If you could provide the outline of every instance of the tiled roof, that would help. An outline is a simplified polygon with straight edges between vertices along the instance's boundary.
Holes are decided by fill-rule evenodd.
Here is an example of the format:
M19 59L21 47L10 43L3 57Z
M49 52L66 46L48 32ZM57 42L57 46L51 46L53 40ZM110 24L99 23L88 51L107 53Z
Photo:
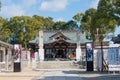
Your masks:
M0 41L0 46L6 47L13 48L13 45L2 41Z
M78 38L80 43L92 42L90 40L86 39L85 34L82 33L78 31L74 31L70 30L72 31L43 31L43 40L44 44L51 43L53 43L55 41L49 38L52 38L50 37L56 34L57 32L61 32L62 34L68 38L70 38L66 40L66 42L73 43L77 43L77 34L79 33L80 34L79 38ZM33 40L29 42L32 43L37 43L38 45L39 41L39 37L37 37Z
M66 36L70 39L65 41L68 41L66 42L73 43L77 43L77 35L78 31L61 31L62 35L63 33L65 37ZM43 37L44 41L43 39L44 43L51 43L55 41L53 40L51 40L50 37L60 31L44 31L43 33ZM91 41L86 39L85 35L82 33L80 33L80 37L78 38L80 42L80 43L91 42Z
M120 44L120 35L119 33L116 37L112 37L111 42L112 40L115 44L116 43Z
M59 39L70 40L67 36L66 36L60 31L56 33L49 37L51 39Z

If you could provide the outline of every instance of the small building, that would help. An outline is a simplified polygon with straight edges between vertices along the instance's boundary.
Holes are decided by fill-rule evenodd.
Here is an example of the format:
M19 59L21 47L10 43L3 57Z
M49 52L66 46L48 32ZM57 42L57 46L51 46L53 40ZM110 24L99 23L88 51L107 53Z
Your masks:
M4 70L4 71L8 70L12 70L13 68L13 56L12 58L13 45L12 45L8 43L6 43L2 41L0 41L0 71Z

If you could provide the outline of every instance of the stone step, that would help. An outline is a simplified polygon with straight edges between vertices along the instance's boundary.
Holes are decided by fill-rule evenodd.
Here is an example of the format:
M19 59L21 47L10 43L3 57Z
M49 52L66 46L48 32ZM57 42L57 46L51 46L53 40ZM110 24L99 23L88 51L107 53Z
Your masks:
M37 68L40 69L80 69L80 65L79 64L75 64L75 62L71 61L44 61L42 62L38 62L37 64Z

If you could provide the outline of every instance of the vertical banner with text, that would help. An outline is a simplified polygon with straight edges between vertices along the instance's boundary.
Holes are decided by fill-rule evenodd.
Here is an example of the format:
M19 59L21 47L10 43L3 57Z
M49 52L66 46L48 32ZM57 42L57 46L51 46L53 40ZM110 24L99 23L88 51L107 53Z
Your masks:
M87 67L87 71L93 71L93 43L92 42L90 43L86 43L86 55Z
M14 44L14 50L13 54L14 62L14 72L20 72L21 70L21 56L22 48L21 44Z

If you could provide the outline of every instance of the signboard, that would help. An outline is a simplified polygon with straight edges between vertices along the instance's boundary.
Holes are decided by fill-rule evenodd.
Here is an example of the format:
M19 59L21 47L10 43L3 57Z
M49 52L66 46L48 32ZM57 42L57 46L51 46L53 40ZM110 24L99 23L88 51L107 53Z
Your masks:
M22 51L22 46L19 44L15 44L14 47L13 57L14 59L14 72L20 72L21 70L21 51L22 53L21 49Z
M86 46L86 60L89 61L93 61L93 47L92 43L87 43Z
M14 47L14 55L13 53L14 58L14 62L20 62L21 58L21 50L22 48L20 44L15 44Z
M86 55L87 67L87 71L93 71L94 67L93 69L93 43L86 43Z
M109 71L120 71L120 51L118 47L110 47L108 50L108 63Z

